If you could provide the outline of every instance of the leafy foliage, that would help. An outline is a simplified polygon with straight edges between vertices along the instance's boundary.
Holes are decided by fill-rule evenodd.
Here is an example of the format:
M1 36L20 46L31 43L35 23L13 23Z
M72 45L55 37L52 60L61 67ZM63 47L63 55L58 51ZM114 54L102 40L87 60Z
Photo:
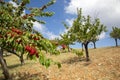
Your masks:
M71 51L74 53L79 57L83 56L84 52L85 51L81 51L74 49Z
M95 39L96 37L97 39L97 36L101 34L101 32L105 31L105 26L102 24L100 24L100 20L99 19L95 19L95 23L92 23L91 17L88 15L87 17L83 16L82 17L82 13L81 9L79 10L78 11L78 17L74 20L73 25L71 29L71 33L72 32L77 35L75 35L76 37L78 42L85 43L89 42Z
M82 9L81 9L76 13L78 13L77 17L73 22L72 26L68 31L69 35L76 40L73 40L79 42L83 44L85 48L86 58L87 62L89 59L88 48L88 44L92 41L97 40L98 35L99 35L106 30L106 27L102 24L101 24L99 19L95 19L95 22L94 20L95 23L93 23L90 16L89 15L86 17L82 15Z
M117 39L120 39L120 28L116 27L112 27L112 32L111 30L110 36L115 39L116 45L117 46L118 46L117 41Z
M13 52L11 53L15 54L20 57L22 53L23 54L28 54L28 55L31 59L38 58L41 64L46 66L46 67L50 66L50 62L55 62L49 59L46 59L44 53L42 53L42 50L44 50L56 55L59 54L59 50L58 52L48 39L46 39L42 36L40 32L35 31L33 28L33 22L37 21L37 22L41 23L45 23L44 21L40 20L39 20L35 17L48 17L53 15L53 12L45 12L44 9L45 9L51 5L54 4L55 0L52 0L45 5L39 8L27 8L26 5L30 3L30 0L20 0L22 1L17 0L13 0L13 2L18 6L14 6L12 3L1 1L0 4L0 47L3 49L8 51L9 52ZM29 10L30 13L28 14L24 13L24 10Z
M120 28L116 27L112 27L112 31L111 31L110 35L112 38L116 38L119 39L120 37Z
M61 33L60 36L62 38L58 39L59 43L59 44L63 45L62 48L63 46L64 48L64 44L68 49L69 52L70 50L69 44L70 46L70 44L74 44L75 39L74 36L72 36L70 32L64 32L62 35ZM65 28L66 28L67 31L71 28L65 23L63 23Z

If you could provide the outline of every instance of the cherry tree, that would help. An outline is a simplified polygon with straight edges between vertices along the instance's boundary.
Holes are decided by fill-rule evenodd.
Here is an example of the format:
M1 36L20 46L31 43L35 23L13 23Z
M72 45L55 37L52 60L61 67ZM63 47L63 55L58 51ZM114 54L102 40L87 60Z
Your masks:
M72 27L70 28L68 32L72 34L71 35L75 37L75 41L80 42L78 43L82 43L83 47L84 45L86 57L86 61L89 61L89 57L88 46L89 43L96 39L99 34L101 34L101 32L104 32L106 28L103 24L100 23L99 19L95 19L95 24L92 23L91 18L88 14L88 16L83 16L82 13L82 9L80 9L80 11L79 9L77 13L77 17L73 22Z
M47 67L48 67L52 64L50 63L57 64L59 68L60 66L61 65L57 62L52 61L54 60L48 59L47 59L42 51L43 50L50 52L48 53L57 54L55 55L59 54L59 50L58 52L48 39L44 38L40 32L36 31L33 27L33 22L38 22L41 24L46 23L43 21L38 19L37 17L49 17L53 15L53 12L45 12L44 10L50 6L51 5L55 3L55 0L52 0L46 4L38 8L28 7L25 6L30 3L30 0L13 0L11 1L17 5L18 6L14 6L12 3L2 0L0 0L0 62L2 70L6 80L10 79L11 77L8 70L6 61L3 56L4 52L4 50L10 52L20 58L21 64L25 63L24 62L23 55L26 54L29 58L34 59L39 59L39 62L43 65ZM24 13L24 10L28 10L29 12L28 14Z

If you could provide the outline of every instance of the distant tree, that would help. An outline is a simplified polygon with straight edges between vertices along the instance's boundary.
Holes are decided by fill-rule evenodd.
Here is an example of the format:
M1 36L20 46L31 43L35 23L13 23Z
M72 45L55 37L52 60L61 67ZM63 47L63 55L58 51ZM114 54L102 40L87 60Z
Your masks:
M69 32L70 27L65 23L63 21L64 26L68 32L64 32L63 34L60 34L61 39L59 39L59 43L62 45L66 45L68 49L69 53L70 51L70 47L69 46L70 44L74 44L75 39L74 36L71 35L71 32Z
M97 33L93 35L96 35L92 38L91 43L92 41L94 45L94 49L96 49L96 43L95 45L96 41L100 40L99 39L99 35L103 32L106 32L107 31L105 26L102 24L101 24L99 19L97 17L92 25L92 27L97 28L93 30L97 31L95 32Z
M61 44L64 48L66 44L66 48L67 47L69 52L70 52L69 45L69 43L70 45L72 41L70 39L69 35L67 33L63 33L65 34L61 35L60 34L61 38L59 41L60 45Z
M94 23L94 27L91 20L91 19L89 15L87 17L83 16L82 15L82 9L81 9L79 10L78 10L77 14L78 14L76 19L74 21L72 26L69 31L72 35L74 35L76 41L83 44L85 49L86 57L86 61L89 61L89 58L88 45L92 40L93 42L93 38L94 40L95 38L98 34L99 32L99 35L102 31L100 30L104 30L105 26L101 25L101 26L96 26L97 25L98 25L98 21L96 24L96 25Z
M117 40L120 39L120 28L116 27L112 27L112 30L110 34L111 38L114 38L115 40L116 46L117 48L118 44Z

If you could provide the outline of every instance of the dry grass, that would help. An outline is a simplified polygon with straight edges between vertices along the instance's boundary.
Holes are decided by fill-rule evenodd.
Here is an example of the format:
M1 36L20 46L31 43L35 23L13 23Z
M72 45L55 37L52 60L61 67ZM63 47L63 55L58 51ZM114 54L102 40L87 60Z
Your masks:
M67 53L63 53L58 56L51 56L52 59L56 61L60 61L62 65L62 66L59 70L56 65L53 65L51 66L47 69L39 64L38 61L32 61L26 60L26 64L24 66L20 66L20 64L19 59L15 56L14 55L6 57L6 58L10 72L15 78L13 79L20 80L120 80L120 47L107 47L109 48L105 48L91 49L89 50L90 56L91 61L87 62L85 62L85 58L84 57L80 58L75 55L76 54ZM0 68L0 75L2 80L3 75L1 74L2 72Z

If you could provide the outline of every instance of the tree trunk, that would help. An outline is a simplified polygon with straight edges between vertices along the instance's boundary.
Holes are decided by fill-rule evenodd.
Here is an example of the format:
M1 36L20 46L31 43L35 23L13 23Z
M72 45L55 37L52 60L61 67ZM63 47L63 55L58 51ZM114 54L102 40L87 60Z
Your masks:
M82 51L84 51L83 46L84 44L82 42L81 47L82 45Z
M118 46L117 39L118 38L115 38L116 48Z
M24 63L24 60L22 52L20 58L21 65L25 64Z
M94 49L96 49L96 45L94 41L93 40Z
M11 78L10 74L8 70L7 65L5 59L3 59L3 52L1 48L0 51L0 60L1 68L2 68L5 79L6 80L10 80Z
M89 61L89 57L88 46L88 42L84 44L86 56L86 61Z
M70 52L70 48L68 44L68 52Z

